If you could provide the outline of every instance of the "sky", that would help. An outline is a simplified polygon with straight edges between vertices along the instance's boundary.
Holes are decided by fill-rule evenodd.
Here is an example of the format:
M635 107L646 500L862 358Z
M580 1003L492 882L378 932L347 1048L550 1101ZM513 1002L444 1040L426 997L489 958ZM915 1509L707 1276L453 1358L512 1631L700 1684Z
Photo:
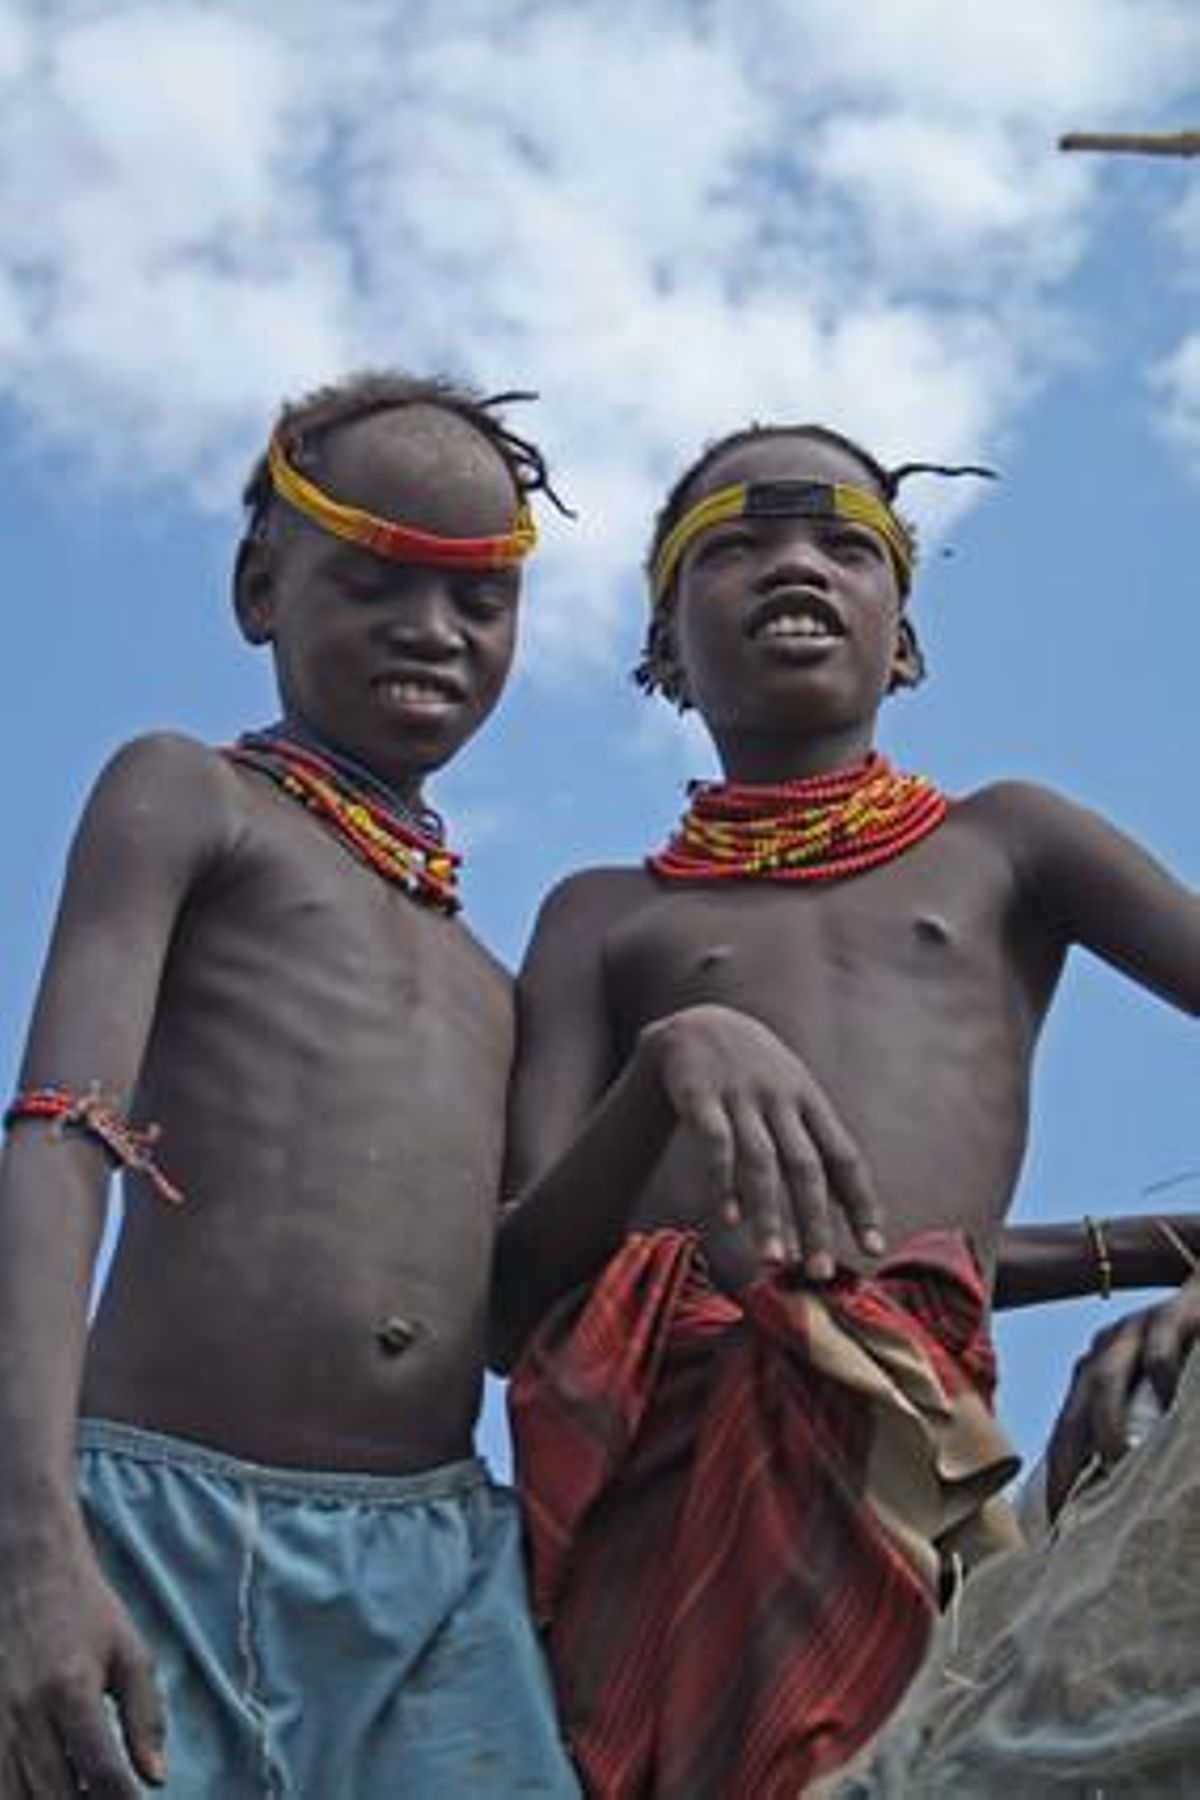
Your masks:
M540 443L578 522L543 511L543 544L528 572L520 666L499 714L432 791L466 857L465 903L477 933L515 966L545 890L572 868L637 858L661 842L680 810L684 780L715 768L701 732L628 682L645 622L642 549L665 487L707 440L754 420L818 419L860 437L885 460L985 460L1001 481L907 484L924 551L913 605L932 673L918 693L888 702L883 748L956 794L1001 775L1044 781L1108 815L1191 883L1197 881L1200 631L1193 530L1200 504L1200 162L1059 155L1058 134L1075 129L1169 130L1200 126L1200 10L1189 0L1049 0L1037 8L974 0L510 0L291 0L0 0L0 525L8 555L7 659L0 732L15 769L0 876L5 956L0 1041L14 1074L73 818L97 768L131 734L168 725L218 743L274 713L269 664L237 639L226 599L240 483L280 402L357 367L393 364L541 394L510 420ZM1024 1221L1200 1205L1196 1038L1182 1017L1084 957L1073 960L1041 1049L1032 1144L1013 1216ZM1002 1415L1026 1455L1036 1455L1078 1353L1114 1309L1076 1302L1001 1321ZM493 1395L484 1441L502 1459Z

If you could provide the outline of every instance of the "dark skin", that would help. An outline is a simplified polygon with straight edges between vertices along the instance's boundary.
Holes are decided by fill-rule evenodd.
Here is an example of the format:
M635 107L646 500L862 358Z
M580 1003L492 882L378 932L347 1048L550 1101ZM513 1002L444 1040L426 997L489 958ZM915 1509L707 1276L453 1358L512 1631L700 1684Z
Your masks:
M1111 1467L1127 1453L1126 1420L1128 1399L1138 1386L1146 1382L1164 1409L1171 1405L1184 1363L1200 1336L1200 1277L1193 1275L1170 1300L1130 1314L1099 1332L1075 1368L1070 1388L1048 1448L1046 1462L1046 1501L1051 1518L1057 1514L1079 1480L1096 1462Z
M546 902L518 984L519 1057L510 1102L506 1193L516 1197L501 1228L495 1289L494 1355L507 1365L557 1298L595 1278L629 1229L676 1223L698 1229L717 1279L732 1292L766 1268L789 1266L820 1283L841 1263L866 1268L882 1246L937 1227L964 1231L1010 1304L1096 1289L1095 1255L1079 1227L1003 1231L1025 1147L1032 1056L1070 946L1081 944L1184 1011L1200 1012L1200 903L1146 854L1099 818L1034 785L1003 782L955 803L944 825L901 857L847 881L804 885L664 883L642 868L591 869L567 881ZM869 750L882 696L907 674L897 579L879 537L842 520L736 520L694 539L679 568L674 637L689 696L708 727L729 780L767 783L846 767ZM705 468L688 500L738 481L805 479L874 485L855 458L835 447L786 435L732 448ZM1115 1279L1179 1281L1179 1254L1137 1221L1123 1224ZM1090 1426L1059 1450L1063 1480ZM1161 1338L1182 1354L1186 1328Z
M482 1375L488 1274L512 1032L510 981L461 923L415 904L348 853L323 825L260 774L186 739L159 735L129 745L102 776L79 827L20 1082L101 1088L125 1114L162 1126L161 1159L187 1196L176 1210L131 1180L123 1236L90 1340L84 1310L103 1217L109 1165L89 1140L29 1123L15 1129L0 1169L0 1437L6 1446L0 1527L0 1792L74 1793L73 1769L94 1793L130 1800L138 1790L101 1703L112 1696L135 1772L150 1783L164 1776L164 1725L146 1652L95 1563L73 1491L72 1448L76 1411L183 1436L262 1464L405 1475L470 1455ZM273 651L284 710L415 801L425 780L475 732L499 697L513 652L519 577L400 565L333 538L276 506L266 540L242 546L236 601L243 634ZM324 445L320 479L335 496L445 535L491 535L510 528L515 508L514 482L493 446L449 411L420 405L338 427ZM412 1330L408 1347L385 1344L380 1329L396 1318Z

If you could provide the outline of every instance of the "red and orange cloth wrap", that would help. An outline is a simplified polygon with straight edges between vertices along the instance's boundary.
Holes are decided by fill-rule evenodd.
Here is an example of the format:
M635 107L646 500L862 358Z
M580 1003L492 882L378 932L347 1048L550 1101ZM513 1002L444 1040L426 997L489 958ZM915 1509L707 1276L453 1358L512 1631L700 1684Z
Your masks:
M589 1794L614 1800L791 1800L860 1752L895 1708L922 1659L947 1569L1016 1540L1005 1504L994 1498L1017 1465L989 1410L995 1374L983 1280L962 1235L937 1231L914 1239L867 1277L843 1271L825 1288L766 1277L733 1299L714 1288L694 1232L664 1229L630 1235L589 1294L562 1302L527 1348L510 1385L510 1409L530 1553L534 1607L545 1633L565 1728Z

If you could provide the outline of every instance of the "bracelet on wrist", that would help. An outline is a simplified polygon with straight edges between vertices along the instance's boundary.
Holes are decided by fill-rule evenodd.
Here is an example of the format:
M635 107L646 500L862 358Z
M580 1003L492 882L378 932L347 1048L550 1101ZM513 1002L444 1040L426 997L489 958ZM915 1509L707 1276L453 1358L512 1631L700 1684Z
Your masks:
M2 1122L7 1132L20 1123L37 1120L50 1122L52 1134L61 1136L67 1129L77 1129L100 1144L117 1165L145 1176L160 1196L172 1204L183 1203L183 1192L166 1176L152 1153L160 1134L157 1126L134 1128L102 1095L97 1085L80 1095L58 1087L35 1088L18 1093L5 1111Z
M1096 1268L1097 1292L1101 1299L1108 1300L1112 1298L1114 1268L1102 1223L1089 1215L1084 1215L1083 1222Z

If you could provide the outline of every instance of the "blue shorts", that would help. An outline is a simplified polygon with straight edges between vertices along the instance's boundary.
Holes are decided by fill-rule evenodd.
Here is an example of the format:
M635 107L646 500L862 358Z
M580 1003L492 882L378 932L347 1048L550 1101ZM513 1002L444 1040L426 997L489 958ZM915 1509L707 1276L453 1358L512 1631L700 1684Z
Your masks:
M79 1474L84 1511L104 1570L151 1650L168 1715L166 1795L179 1800L465 1800L473 1796L578 1796L579 1790L559 1735L541 1652L528 1610L515 1502L474 1460L403 1478L265 1468L184 1441L118 1424L84 1421L79 1430Z

